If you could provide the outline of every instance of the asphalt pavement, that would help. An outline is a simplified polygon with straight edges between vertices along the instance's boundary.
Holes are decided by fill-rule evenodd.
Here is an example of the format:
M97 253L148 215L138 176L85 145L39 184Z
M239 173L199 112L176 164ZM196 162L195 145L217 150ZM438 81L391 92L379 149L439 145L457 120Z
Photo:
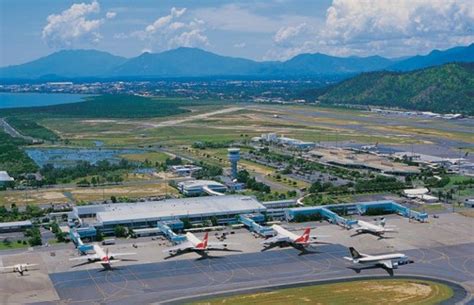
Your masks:
M38 303L36 304L63 304L63 302L72 301L76 304L139 304L162 303L180 303L191 297L203 297L214 294L306 282L321 281L337 279L362 278L368 276L390 276L382 269L367 269L357 273L348 267L353 265L342 258L349 255L346 247L338 244L319 246L314 254L300 255L293 249L278 249L265 252L248 253L203 260L190 259L144 264L117 266L116 270L102 272L99 265L97 269L55 273L49 275L61 301ZM463 297L471 297L474 280L474 242L452 246L443 246L424 249L415 249L404 251L416 263L402 266L395 270L395 276L419 276L443 280L461 285L468 290Z

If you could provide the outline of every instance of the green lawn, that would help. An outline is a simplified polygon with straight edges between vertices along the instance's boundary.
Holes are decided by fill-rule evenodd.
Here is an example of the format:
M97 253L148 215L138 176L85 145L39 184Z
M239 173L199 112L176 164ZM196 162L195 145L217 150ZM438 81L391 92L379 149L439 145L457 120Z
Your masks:
M452 289L446 285L430 281L405 279L387 279L385 280L366 280L292 288L252 294L247 294L218 298L195 302L190 304L197 305L215 305L219 304L234 305L264 304L275 305L297 305L301 304L336 305L359 304L369 305L372 304L409 304L426 305L437 304L452 297L453 293Z
M6 250L19 249L26 248L30 246L28 244L18 243L15 241L10 242L12 243L7 244L3 242L0 242L0 251L2 250Z
M159 162L160 163L165 161L166 159L171 158L171 156L165 153L161 152L146 152L148 153L132 154L126 154L120 155L120 157L131 161L137 161L144 162L147 160L152 163L155 164L155 162Z

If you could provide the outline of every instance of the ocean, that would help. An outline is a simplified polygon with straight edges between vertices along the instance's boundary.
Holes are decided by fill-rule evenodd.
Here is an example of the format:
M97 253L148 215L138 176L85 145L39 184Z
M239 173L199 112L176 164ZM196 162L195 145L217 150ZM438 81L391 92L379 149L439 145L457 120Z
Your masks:
M79 94L48 93L0 93L0 109L8 108L41 106L61 104L68 103L72 103L81 101L85 97L89 96L91 95Z

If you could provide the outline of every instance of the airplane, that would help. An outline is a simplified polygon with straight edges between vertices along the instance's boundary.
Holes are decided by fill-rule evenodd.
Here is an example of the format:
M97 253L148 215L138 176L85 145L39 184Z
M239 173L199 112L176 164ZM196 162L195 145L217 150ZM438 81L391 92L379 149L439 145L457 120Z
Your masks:
M22 277L24 274L24 272L28 271L29 268L35 266L39 265L37 264L17 264L10 266L0 267L0 269L5 270L11 269L13 273L18 272Z
M231 250L227 248L228 243L224 243L220 242L217 243L208 241L208 233L207 231L203 239L203 240L198 239L193 233L187 232L186 235L186 241L179 244L173 247L163 250L164 253L169 253L169 256L164 258L166 259L192 252L198 253L201 257L200 259L209 258L215 258L208 255L208 252L213 251L242 252L239 250Z
M350 268L359 273L363 269L382 268L388 272L390 276L394 276L393 269L398 269L398 266L403 265L414 263L414 261L409 259L405 254L399 253L388 254L378 255L371 255L360 253L354 248L350 246L349 250L352 257L344 257L344 259L351 261L355 264L368 265L367 267L360 267Z
M385 225L386 223L385 218L381 218L383 219L377 224L375 224L360 220L357 221L357 224L355 228L356 234L351 235L351 237L356 236L362 234L370 234L378 236L379 238L383 238L384 233L394 232L393 233L397 232L394 227L389 227Z
M297 235L289 231L278 225L273 225L272 228L277 234L276 236L268 238L261 243L265 246L260 252L266 251L272 248L277 247L281 248L290 246L302 252L300 254L312 253L306 249L313 244L328 244L327 242L323 242L317 241L315 236L310 236L310 228L305 229L304 233L300 236Z
M109 253L108 247L105 251L98 245L94 243L93 247L94 253L92 254L83 255L79 257L74 258L70 258L70 261L83 260L88 260L81 264L74 266L74 267L87 264L94 263L100 264L106 270L112 270L112 265L110 264L120 261L126 261L129 259L117 259L117 257L124 256L136 255L136 253Z

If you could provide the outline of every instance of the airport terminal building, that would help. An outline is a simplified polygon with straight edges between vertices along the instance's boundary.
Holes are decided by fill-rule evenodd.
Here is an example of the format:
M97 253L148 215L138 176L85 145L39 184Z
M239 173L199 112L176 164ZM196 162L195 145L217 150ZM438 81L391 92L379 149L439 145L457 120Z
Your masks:
M176 220L185 218L194 223L198 223L215 216L220 224L233 223L237 221L237 216L243 214L261 213L266 211L266 207L253 197L238 195L229 195L227 196L211 196L161 200L163 201L149 201L133 203L122 203L78 206L73 208L73 216L77 218L95 218L95 222L93 225L105 233L113 232L114 228L118 225L126 226L134 229L156 227L159 222Z

